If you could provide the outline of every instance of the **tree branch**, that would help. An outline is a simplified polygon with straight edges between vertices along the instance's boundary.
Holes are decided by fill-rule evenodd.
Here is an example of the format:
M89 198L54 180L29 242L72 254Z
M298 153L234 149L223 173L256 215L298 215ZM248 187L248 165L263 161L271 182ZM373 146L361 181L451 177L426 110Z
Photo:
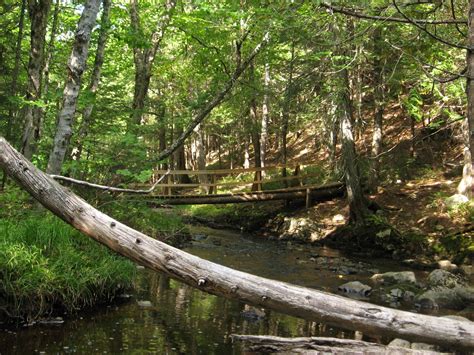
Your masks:
M169 175L171 171L169 169L165 174L158 179L150 188L151 189L143 190L127 189L108 186L91 183L84 181L75 179L68 177L57 175L49 175L54 179L60 181L65 181L73 184L102 190L110 192L124 193L137 194L149 194L154 191L157 186L162 182L165 177Z
M322 3L319 5L334 12L344 14L350 16L368 20L380 21L389 22L406 23L410 23L436 25L443 25L460 24L467 25L467 20L456 19L450 20L428 20L414 19L400 18L380 16L376 16L364 14L351 9L346 9L341 7L337 7L326 3Z
M429 31L424 27L422 26L417 22L409 17L403 12L401 10L396 3L396 0L392 0L392 3L397 10L408 22L427 34L431 37L439 42L452 47L468 50L468 47L465 46L452 43L436 35Z
M269 32L266 32L262 40L253 50L249 56L241 65L237 66L232 76L212 100L205 105L202 110L195 115L191 123L181 135L181 136L174 141L170 146L158 155L157 160L160 161L167 158L181 146L184 142L192 133L197 126L211 113L214 108L220 104L231 90L239 78L258 54L265 46L269 40Z

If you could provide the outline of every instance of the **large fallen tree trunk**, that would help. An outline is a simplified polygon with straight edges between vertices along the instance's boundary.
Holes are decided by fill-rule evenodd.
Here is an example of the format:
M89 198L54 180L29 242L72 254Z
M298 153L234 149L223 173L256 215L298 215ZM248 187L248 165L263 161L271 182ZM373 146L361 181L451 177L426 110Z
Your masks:
M435 351L419 350L390 346L362 341L358 340L321 337L315 337L285 338L273 336L239 335L232 335L233 341L242 342L246 351L261 353L284 354L295 354L299 353L310 354L319 354L323 353L328 354L342 353L347 354L371 354L410 355L427 355L442 354Z
M115 220L94 208L72 192L58 184L49 176L39 170L12 147L4 138L0 136L0 166L16 181L49 210L82 232L124 256L150 269L161 272L192 286L213 294L240 300L258 306L267 307L291 315L332 325L360 331L367 334L392 336L404 339L450 346L454 348L474 349L474 323L470 322L429 316L396 310L282 282L272 280L245 273L201 259L149 237Z
M261 201L284 200L294 200L307 198L308 192L312 202L326 201L334 198L343 196L344 192L344 184L338 183L330 186L312 189L303 189L296 191L287 191L271 192L248 193L209 195L197 195L187 196L185 195L171 198L164 196L159 196L156 198L163 199L162 203L169 205L203 204L216 204L237 203L241 203Z

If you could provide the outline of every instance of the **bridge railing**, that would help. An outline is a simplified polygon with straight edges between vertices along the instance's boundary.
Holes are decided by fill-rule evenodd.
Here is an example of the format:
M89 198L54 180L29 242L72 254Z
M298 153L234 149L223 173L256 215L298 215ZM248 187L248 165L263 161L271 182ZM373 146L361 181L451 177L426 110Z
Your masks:
M311 178L316 178L321 175L309 172L309 167L317 166L314 164L288 164L286 165L278 165L263 167L228 169L184 170L155 170L154 175L157 179L161 176L166 175L164 182L159 185L162 189L162 195L173 195L175 189L184 190L201 188L203 194L217 194L218 188L231 189L241 188L242 189L249 188L253 192L263 190L264 184L279 183L283 183L285 189L289 187L303 187L306 181ZM187 183L179 182L178 176L182 175L193 176L207 175L206 182L193 182ZM223 178L230 177L236 177L242 174L247 174L254 173L253 181L227 181ZM268 191L274 191L279 189L272 189ZM280 176L275 176L277 172ZM288 170L292 171L289 175Z

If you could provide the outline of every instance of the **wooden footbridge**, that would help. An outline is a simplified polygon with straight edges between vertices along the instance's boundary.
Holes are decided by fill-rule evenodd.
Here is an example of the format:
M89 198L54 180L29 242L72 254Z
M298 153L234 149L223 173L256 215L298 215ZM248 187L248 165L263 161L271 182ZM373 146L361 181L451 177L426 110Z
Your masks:
M172 205L199 204L216 204L254 202L277 200L305 200L307 206L316 201L323 201L342 196L344 192L343 183L337 182L322 185L317 183L321 176L315 169L315 165L303 165L283 165L253 168L201 170L156 170L154 176L161 180L156 189L148 198L159 199L161 203Z

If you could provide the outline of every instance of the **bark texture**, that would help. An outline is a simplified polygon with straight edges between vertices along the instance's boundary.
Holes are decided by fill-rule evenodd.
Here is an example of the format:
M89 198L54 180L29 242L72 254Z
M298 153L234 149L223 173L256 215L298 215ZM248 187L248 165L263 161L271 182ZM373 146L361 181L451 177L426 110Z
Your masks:
M72 52L67 63L68 71L68 76L63 94L63 104L58 116L58 124L52 150L48 161L47 172L53 174L59 174L66 154L73 131L74 116L76 110L77 100L80 89L82 76L86 66L90 39L92 29L96 22L96 19L101 0L89 0L85 5L77 27Z
M34 103L41 99L42 91L42 80L44 64L44 56L45 38L49 12L51 5L51 0L28 0L28 14L30 19L31 29L30 49L28 67L27 71L28 75L26 100L30 102L24 109L24 119L25 125L23 134L21 151L29 160L35 152L38 139L40 135L42 109Z
M470 198L472 198L474 194L474 172L473 168L474 148L474 0L469 0L468 19L468 27L467 46L468 48L466 56L467 64L467 70L466 74L467 78L467 86L466 90L467 96L467 112L462 125L464 149L463 148L464 160L463 176L458 188L458 193L462 194Z
M264 168L266 161L266 157L268 137L269 112L269 95L270 73L270 67L268 62L265 63L264 76L264 92L262 110L261 130L260 141L260 154L261 164Z
M24 21L27 2L26 0L22 0L18 24L18 32L15 49L15 58L14 67L12 71L12 78L10 95L13 97L17 96L19 75L21 56L21 43L23 38L24 26ZM6 135L7 140L11 140L12 136L12 132L13 126L17 116L17 110L10 104L8 112ZM6 182L7 178L5 172L2 177L2 181L0 187L0 192L4 189Z
M204 260L149 237L117 221L97 210L67 189L59 185L49 176L38 169L10 146L4 138L0 136L0 166L16 181L36 199L55 214L80 231L124 256L155 271L161 272L203 291L230 298L304 318L360 331L367 334L381 334L411 340L438 344L455 348L474 349L474 323L407 312L358 301L320 291L260 277L239 271Z
M104 57L109 28L109 17L111 4L111 0L103 0L102 2L103 6L101 18L100 29L93 70L88 87L88 91L93 95L95 101L95 96L99 86L102 68L104 61ZM82 119L77 139L77 146L74 158L79 161L82 154L84 141L88 134L91 123L91 117L94 106L94 101L93 101L85 107L82 114Z
M353 135L351 114L352 110L349 93L349 82L347 69L341 70L341 75L343 82L343 89L340 96L340 105L342 145L342 156L344 168L344 175L350 212L350 222L356 225L364 225L369 212L361 184L359 171L357 165L357 157Z

